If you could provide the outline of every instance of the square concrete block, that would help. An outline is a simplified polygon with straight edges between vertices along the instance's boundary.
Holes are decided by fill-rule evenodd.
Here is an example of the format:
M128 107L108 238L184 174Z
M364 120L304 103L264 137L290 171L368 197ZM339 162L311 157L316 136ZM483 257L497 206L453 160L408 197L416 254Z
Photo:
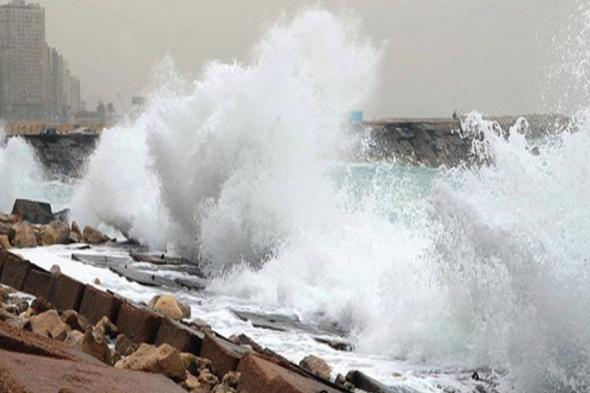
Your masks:
M231 342L225 339L208 334L205 334L205 338L203 341L201 348L200 357L206 358L211 360L216 375L221 379L227 372L236 370L241 358L247 353L246 349Z
M199 355L204 337L204 333L188 327L178 322L174 321L169 318L163 318L154 344L158 346L165 343L170 345L182 352L187 352Z
M122 303L122 299L111 293L103 291L90 285L87 285L80 305L79 313L83 315L93 324L99 321L103 316L107 316L114 324L117 320L119 309Z
M33 266L26 277L22 290L24 292L38 297L42 297L48 300L51 280L52 277L50 273L43 270L35 266Z
M147 309L138 307L124 301L120 306L116 324L120 332L126 335L128 338L136 343L154 343L162 318L161 316Z
M0 281L4 284L13 287L14 289L21 290L25 281L26 277L28 273L31 268L31 264L27 261L13 254L8 253L5 260Z
M330 386L319 381L287 369L279 365L252 354L247 354L241 360L237 371L241 373L240 382L237 393L254 392L283 393L316 393L320 392L331 393L340 393L346 391L338 388L334 385Z
M53 306L59 310L68 310L70 309L78 311L82 298L85 289L85 285L78 281L64 274L59 273L53 275L51 280L49 294L49 301Z

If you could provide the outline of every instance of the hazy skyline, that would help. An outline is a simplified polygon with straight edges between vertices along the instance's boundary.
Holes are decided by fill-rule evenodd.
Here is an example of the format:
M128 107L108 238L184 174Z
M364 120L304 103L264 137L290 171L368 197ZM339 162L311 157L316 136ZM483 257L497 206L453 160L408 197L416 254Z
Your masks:
M81 77L84 99L100 98L122 108L117 93L121 94L128 107L130 96L140 94L147 88L152 68L169 53L182 71L196 74L209 59L247 61L250 50L264 32L282 15L289 17L306 5L318 5L337 12L350 12L361 20L363 34L378 46L386 42L379 88L364 110L367 118L393 116L448 116L456 109L462 112L476 109L489 114L527 113L552 110L567 87L564 81L547 82L549 72L561 56L553 37L561 37L564 27L575 22L575 0L564 4L551 0L407 0L343 1L263 0L241 2L226 0L206 1L184 0L161 1L147 0L37 0L46 10L47 38L49 44L58 48L68 60L74 73Z

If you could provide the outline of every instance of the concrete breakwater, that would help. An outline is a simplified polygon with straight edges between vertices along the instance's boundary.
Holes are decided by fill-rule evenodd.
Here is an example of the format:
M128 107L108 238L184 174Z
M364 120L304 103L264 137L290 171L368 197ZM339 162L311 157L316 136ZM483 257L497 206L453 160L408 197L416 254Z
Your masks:
M465 138L460 135L461 126L459 122L451 119L402 119L390 121L365 122L355 127L356 131L365 135L367 140L366 147L360 156L361 159L378 160L389 160L394 158L403 163L436 167L443 165L455 166L469 159L471 144L471 138ZM101 136L96 133L71 133L69 134L43 134L21 135L34 149L38 157L50 176L55 177L80 177L83 173L85 163L96 147Z
M471 149L473 137L464 131L460 119L439 118L405 119L401 118L359 123L353 128L364 135L365 147L360 155L360 159L377 160L396 160L405 164L438 167L444 165L449 167L472 161ZM92 132L75 132L66 134L50 134L44 133L28 135L21 135L35 150L41 162L51 176L58 176L78 177L82 175L85 163L96 147L100 134ZM546 135L551 130L558 130L570 120L558 115L525 115L529 125L529 134L533 137ZM507 131L520 117L513 116L491 118Z
M444 119L398 119L375 122L366 122L361 125L368 133L366 155L369 160L388 160L395 159L402 163L438 167L442 165L455 166L470 160L472 139L463 135L460 120Z
M479 161L472 155L472 147L475 135L464 128L464 119L434 118L410 119L399 118L369 122L365 122L358 126L359 131L368 133L364 155L371 160L390 160L394 159L404 164L421 165L432 167L446 166L451 167L466 163L471 163ZM538 138L565 130L570 124L570 119L566 116L551 114L534 114L536 115L491 117L485 119L495 122L506 136L512 127L522 118L526 119L527 130L527 138Z
M82 175L84 166L88 158L94 150L98 142L99 135L95 133L82 133L84 132L61 135L42 134L26 135L22 135L26 142L32 146L41 162L50 176L55 177L78 177Z

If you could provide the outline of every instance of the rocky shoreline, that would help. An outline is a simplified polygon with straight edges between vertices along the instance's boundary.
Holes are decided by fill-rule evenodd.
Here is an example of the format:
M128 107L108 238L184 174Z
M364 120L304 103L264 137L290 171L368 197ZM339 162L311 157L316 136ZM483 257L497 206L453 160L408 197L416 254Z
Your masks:
M227 338L212 330L207 323L191 315L191 309L165 290L148 304L137 304L113 292L101 290L99 282L83 283L62 273L58 265L48 271L19 256L12 248L74 243L83 248L113 240L89 226L81 231L75 222L69 223L65 214L53 214L49 205L37 202L16 200L12 214L0 214L0 393L9 392L157 392L227 393L240 392L286 392L325 393L359 391L374 392L393 392L390 388L353 369L346 375L332 375L332 369L324 360L310 354L297 365L242 334ZM151 255L133 254L133 259L153 263L183 263L183 260ZM242 313L238 316L270 328L281 328L280 322ZM334 348L348 350L345 344L326 342Z

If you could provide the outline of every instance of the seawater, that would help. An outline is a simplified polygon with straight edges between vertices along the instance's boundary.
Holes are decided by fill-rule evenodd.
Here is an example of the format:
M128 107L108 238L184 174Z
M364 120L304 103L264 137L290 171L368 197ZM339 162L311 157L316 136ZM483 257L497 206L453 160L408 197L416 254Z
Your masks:
M161 88L153 92L143 115L105 131L83 179L68 186L45 181L29 147L15 138L0 147L1 208L7 210L15 196L38 198L72 208L73 217L84 224L101 225L125 232L156 249L202 258L212 278L204 298L187 294L195 312L226 333L245 331L295 361L307 352L316 352L332 361L340 372L358 366L388 383L412 391L442 391L446 387L471 390L470 371L478 368L496 390L504 392L588 392L590 381L590 292L589 279L590 191L590 125L583 111L574 121L576 131L531 143L524 120L517 123L508 137L475 112L464 121L465 132L483 136L472 150L489 164L436 169L359 161L358 149L364 139L346 128L346 112L363 104L372 92L379 70L380 48L360 36L357 23L317 8L279 22L260 40L247 63L208 63L194 81L180 75L169 58L157 70ZM254 309L295 313L304 321L333 320L346 330L356 349L351 355L334 352L296 334L263 332L237 321L226 308L233 304ZM67 260L68 249L56 248L23 251L38 263L58 261L89 280L91 275L102 275L106 284L135 299L147 296L149 291L103 272L80 267Z

